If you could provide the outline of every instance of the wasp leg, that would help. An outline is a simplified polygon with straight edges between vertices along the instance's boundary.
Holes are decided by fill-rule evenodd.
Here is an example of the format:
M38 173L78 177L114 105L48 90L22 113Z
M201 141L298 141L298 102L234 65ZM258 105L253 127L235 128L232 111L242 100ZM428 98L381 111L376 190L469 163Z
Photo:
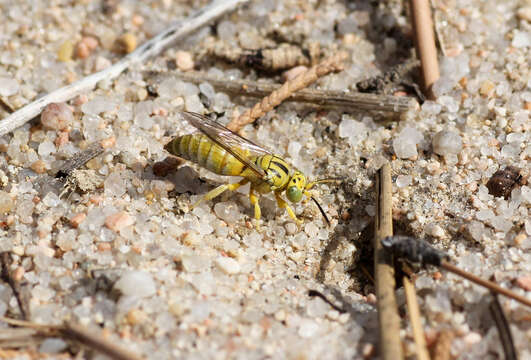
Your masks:
M260 220L261 216L261 210L258 202L259 198L254 192L253 186L251 184L249 195L250 201L251 203L254 207L254 215L256 220Z
M299 220L296 216L294 212L285 200L281 197L280 192L274 192L275 197L277 202L277 205L281 208L285 208L288 213L288 214L298 225L302 224L302 220Z
M237 189L241 186L246 184L250 181L247 179L242 179L241 181L237 183L220 185L206 194L199 200L194 204L192 205L191 209L195 208L197 206L204 200L211 200L220 195L225 191L228 190L233 191Z

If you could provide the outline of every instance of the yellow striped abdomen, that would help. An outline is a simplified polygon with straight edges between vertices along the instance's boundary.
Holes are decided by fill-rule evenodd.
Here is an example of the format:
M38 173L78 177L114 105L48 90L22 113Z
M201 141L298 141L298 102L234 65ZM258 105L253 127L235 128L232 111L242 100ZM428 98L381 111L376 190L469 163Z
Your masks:
M240 176L245 167L242 163L220 146L210 140L207 136L200 133L194 133L175 138L165 146L165 150L174 155L193 162L219 175Z

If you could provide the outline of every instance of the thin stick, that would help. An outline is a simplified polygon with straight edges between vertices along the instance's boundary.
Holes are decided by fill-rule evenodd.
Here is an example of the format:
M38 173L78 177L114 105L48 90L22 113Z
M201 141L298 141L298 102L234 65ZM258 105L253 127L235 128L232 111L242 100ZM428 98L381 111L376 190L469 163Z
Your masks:
M251 109L246 111L238 118L230 122L227 126L230 130L237 132L246 125L251 123L268 112L281 103L295 92L308 86L314 82L319 78L331 72L341 71L343 68L341 63L347 56L345 52L341 52L325 60L301 74L294 79L286 82L279 89L274 91Z
M207 23L242 4L250 0L225 0L223 1L215 1L208 6L198 11L186 20L174 23L166 30L157 35L115 64L99 72L90 75L80 80L52 92L38 99L13 113L0 122L0 136L6 134L19 127L39 114L45 106L53 102L64 102L82 93L90 90L94 88L98 82L104 79L112 79L116 77L128 68L137 63L141 63L148 58L159 54L168 46L175 41L182 38Z
M100 333L89 331L88 329L81 325L73 323L66 323L62 325L48 325L35 323L28 321L18 320L4 317L0 317L0 321L3 321L11 325L16 326L33 329L37 331L40 335L50 337L59 334L69 339L74 340L106 355L113 359L120 360L141 360L143 358L112 342L104 338Z
M28 320L30 312L28 300L20 284L20 282L15 279L12 273L9 268L11 263L11 258L9 252L2 252L0 255L0 278L8 284L12 290L14 296L15 296L23 320Z
M80 325L72 323L68 323L61 329L61 333L68 338L73 339L93 349L95 349L113 359L120 360L139 360L143 358L104 338L100 335L89 331L84 327Z
M416 353L417 359L422 360L430 360L429 354L427 348L426 340L423 329L420 316L420 312L417 298L415 288L411 281L410 281L408 277L404 276L403 281L409 316L411 323L413 334L414 339L416 347Z
M441 261L441 267L446 270L461 276L477 284L484 286L490 290L508 297L528 306L531 306L531 300L530 300L511 291L502 287L495 283L481 278L468 272L461 269L445 260Z
M448 330L444 330L439 333L439 335L433 351L433 360L451 360L451 350L452 342L455 336L454 332Z
M376 179L377 203L377 215L375 219L375 233L373 245L374 249L374 256L376 287L376 291L380 332L381 355L384 360L404 359L402 346L399 334L400 330L400 321L394 289L395 287L394 269L392 256L385 249L381 243L381 240L392 235L392 193L391 170L389 163L385 163L379 170Z
M493 292L492 295L492 300L489 306L490 311L491 309L491 314L498 329L498 333L504 350L506 360L517 360L518 358L513 339L507 319L504 313L498 298L497 294Z
M381 94L370 94L358 92L351 92L329 90L309 89L301 89L283 101L298 102L312 104L320 108L335 109L351 112L362 110L393 112L401 113L418 106L418 102L412 97L400 97ZM237 79L221 79L198 72L187 72L185 73L175 72L175 75L181 80L198 84L206 81L219 91L240 95L252 97L262 98L277 90L282 86L281 84L257 82L253 81ZM152 85L156 87L155 80ZM163 76L167 77L166 72ZM154 80L159 79L156 76ZM149 72L146 77L150 76Z
M410 0L413 27L416 40L416 46L417 56L421 62L422 75L424 88L430 99L434 98L432 87L435 82L440 76L439 71L433 26L430 5L429 1L425 0Z

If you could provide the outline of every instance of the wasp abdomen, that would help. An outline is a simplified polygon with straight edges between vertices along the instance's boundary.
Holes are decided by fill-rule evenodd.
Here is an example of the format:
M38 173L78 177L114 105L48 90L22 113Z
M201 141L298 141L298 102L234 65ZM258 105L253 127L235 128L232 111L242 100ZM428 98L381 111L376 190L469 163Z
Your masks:
M217 174L222 175L239 176L244 169L244 165L224 149L213 142L206 136L202 134L189 134L174 139L164 147L168 152L174 155L193 162Z

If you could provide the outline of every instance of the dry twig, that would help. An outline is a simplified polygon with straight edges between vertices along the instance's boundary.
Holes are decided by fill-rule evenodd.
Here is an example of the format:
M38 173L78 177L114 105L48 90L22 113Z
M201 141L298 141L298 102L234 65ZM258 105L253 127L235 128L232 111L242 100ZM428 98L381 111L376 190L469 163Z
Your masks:
M490 311L498 329L500 340L504 349L505 357L506 360L517 360L518 358L513 339L507 319L504 313L496 293L492 292L492 300L489 306Z
M530 300L507 289L502 287L495 283L481 278L464 270L463 270L447 261L443 260L441 263L441 267L446 270L463 277L468 280L485 287L494 292L498 293L515 300L523 304L531 307L531 300Z
M416 347L416 356L418 360L430 360L425 337L421 321L420 315L420 311L414 286L408 277L404 276L403 281L409 316L413 333L413 335Z
M230 130L237 132L246 125L251 123L281 103L295 92L308 86L314 82L319 78L329 73L342 70L342 62L346 57L345 53L341 52L325 60L301 74L294 79L283 84L278 90L274 91L251 109L246 111L238 118L230 122L227 126Z
M444 330L439 333L433 352L433 360L451 360L451 350L452 342L455 336L454 332L450 330Z
M23 334L29 339L34 336L45 337L61 337L78 342L80 344L86 346L111 358L117 360L140 360L144 358L132 352L123 347L106 339L101 332L96 332L90 331L81 325L73 323L66 323L60 326L54 325L46 325L25 321L18 320L7 318L0 318L0 320L14 326L22 327L26 329L34 331Z
M205 8L198 11L186 20L177 22L173 24L166 30L157 35L115 64L99 72L90 75L78 81L54 91L36 100L15 112L0 122L0 136L1 136L19 127L39 114L46 105L55 102L64 102L86 91L93 89L99 81L106 79L112 79L116 77L134 64L141 63L148 58L159 54L168 46L177 40L182 38L207 23L229 11L234 9L242 3L248 2L248 0L226 0L224 1L215 1Z
M357 111L362 110L392 112L404 112L418 105L417 101L411 97L401 97L379 94L370 94L355 92L349 92L329 90L307 89L301 89L284 100L290 102L298 102L311 104L320 108L335 109L339 109L343 111ZM262 98L279 89L283 85L236 79L221 79L198 72L188 72L184 73L176 72L175 75L181 80L198 84L204 82L211 84L216 90L238 95ZM153 77L152 73L146 73L145 77L148 78L154 88L160 76ZM161 74L161 76L167 77L167 73Z
M29 309L29 304L27 300L27 297L22 288L19 281L17 281L10 270L11 258L9 252L2 252L0 255L0 275L1 279L7 283L10 287L16 299L21 313L22 319L27 320L29 317L30 312Z
M416 42L417 57L421 62L421 66L424 89L430 100L434 98L432 87L435 82L439 77L439 71L433 26L429 1L425 0L410 0L412 19Z
M399 334L400 330L400 321L394 289L395 285L394 269L392 255L386 251L381 242L382 239L392 235L392 192L391 171L390 164L386 163L379 170L376 179L377 200L376 205L375 232L373 245L374 249L374 254L376 289L380 333L381 355L384 360L399 359L403 359L403 352Z

